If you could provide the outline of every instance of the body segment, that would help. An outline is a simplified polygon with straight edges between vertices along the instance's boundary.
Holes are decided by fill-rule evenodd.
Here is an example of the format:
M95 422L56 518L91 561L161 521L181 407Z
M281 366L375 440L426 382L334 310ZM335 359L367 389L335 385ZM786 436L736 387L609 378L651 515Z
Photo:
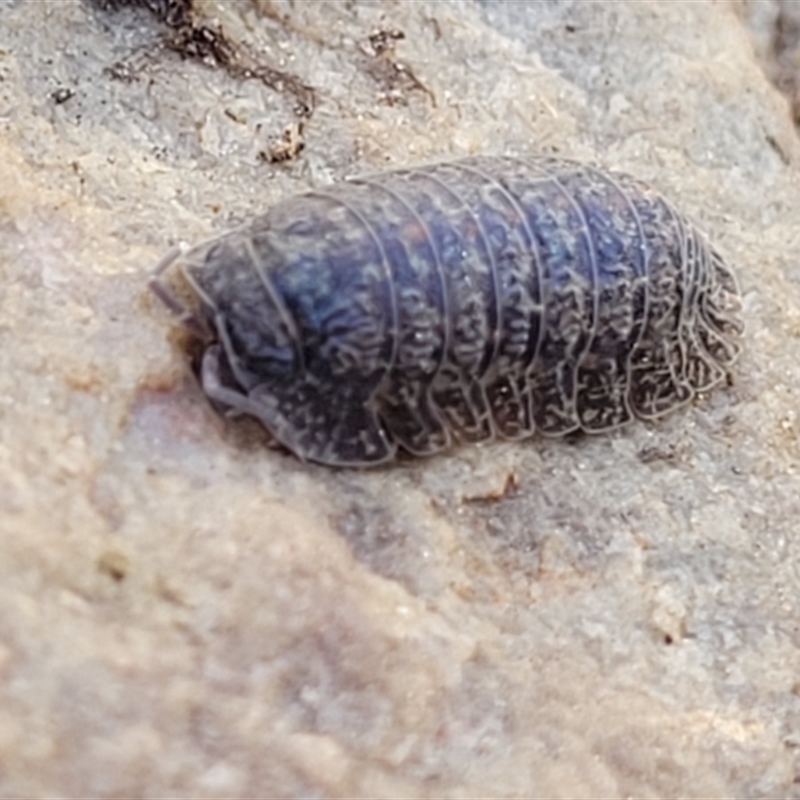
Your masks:
M211 331L202 366L203 388L219 405L258 417L277 439L301 458L333 465L366 466L391 461L398 447L419 456L441 452L453 442L527 438L537 430L546 435L609 430L633 419L659 417L720 380L739 352L738 290L731 271L701 235L657 193L632 178L560 159L476 158L356 179L282 202L246 226L187 252L180 265L197 301L194 327Z

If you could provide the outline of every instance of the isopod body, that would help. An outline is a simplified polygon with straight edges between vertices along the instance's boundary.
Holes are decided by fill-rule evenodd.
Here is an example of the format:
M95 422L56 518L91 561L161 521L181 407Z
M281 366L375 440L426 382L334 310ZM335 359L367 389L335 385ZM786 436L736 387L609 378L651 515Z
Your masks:
M398 447L416 455L431 455L456 442L476 442L497 436L507 439L613 429L635 417L655 419L721 380L740 350L739 296L733 273L701 234L658 193L629 176L554 158L471 157L463 160L351 180L281 202L249 224L190 250L179 262L197 305L187 317L195 331L206 331L200 376L205 392L218 406L257 417L278 441L302 458L330 465L369 466L392 460ZM157 278L156 292L175 308L179 304Z

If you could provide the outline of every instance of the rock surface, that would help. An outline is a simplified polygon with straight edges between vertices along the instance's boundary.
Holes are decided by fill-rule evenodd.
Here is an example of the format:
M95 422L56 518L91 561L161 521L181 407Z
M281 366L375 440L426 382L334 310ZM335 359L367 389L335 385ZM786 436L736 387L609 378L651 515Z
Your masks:
M763 75L736 7L721 3L302 3L195 0L190 27L172 27L138 5L44 0L3 3L0 15L0 796L383 797L800 797L800 261L800 149L786 102ZM661 422L595 438L488 445L374 472L338 471L303 464L271 448L255 424L218 419L200 393L164 312L145 290L148 270L172 244L225 230L280 198L350 174L476 152L543 152L588 159L646 178L699 223L738 270L747 321L746 348L729 385Z

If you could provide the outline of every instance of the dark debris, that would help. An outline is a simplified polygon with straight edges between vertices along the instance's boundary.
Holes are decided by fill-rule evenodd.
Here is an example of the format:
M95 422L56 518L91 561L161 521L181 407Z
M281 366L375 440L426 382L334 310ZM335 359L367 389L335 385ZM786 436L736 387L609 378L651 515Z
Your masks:
M56 105L62 105L75 95L72 89L65 87L60 87L52 92L50 96L53 101Z
M434 94L415 74L410 66L397 59L394 45L405 38L404 31L392 28L378 30L372 33L361 49L366 58L363 64L363 71L381 87L380 101L392 106L397 105L407 105L409 92L421 91L429 97L433 106L436 106Z
M123 7L140 7L148 9L161 21L171 27L181 27L192 24L192 10L193 0L93 0L94 4L105 11L116 11Z
M164 37L164 45L185 59L199 61L207 66L224 69L232 78L258 80L268 88L279 93L288 93L295 98L294 114L303 119L310 118L316 105L316 96L313 87L306 84L297 76L262 63L255 57L244 50L241 45L230 40L220 26L201 20L195 12L192 0L90 0L103 11L115 11L125 7L138 7L146 9L169 28ZM120 61L106 71L111 76L127 82L135 79L135 71Z
M393 50L396 42L406 38L404 32L398 29L392 29L388 30L378 30L369 36L369 43L375 56L380 55L389 50Z
M259 158L266 163L279 163L295 159L304 148L305 144L303 137L303 125L302 120L290 124L284 130L280 139L272 143L263 151L259 152Z

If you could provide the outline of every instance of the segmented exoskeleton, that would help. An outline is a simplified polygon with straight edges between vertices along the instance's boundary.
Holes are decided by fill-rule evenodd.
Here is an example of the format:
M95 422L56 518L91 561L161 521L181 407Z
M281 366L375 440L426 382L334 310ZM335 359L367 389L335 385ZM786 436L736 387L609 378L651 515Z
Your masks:
M368 466L392 460L398 446L418 456L440 452L453 442L525 438L537 430L546 435L610 430L636 417L653 419L685 403L723 378L739 351L739 297L733 273L699 232L654 190L628 176L554 158L473 157L458 161L359 178L286 200L245 226L188 251L178 261L198 305L183 317L206 341L200 377L206 394L221 407L257 417L278 441L302 458L331 465ZM181 307L158 277L153 288L174 309Z

